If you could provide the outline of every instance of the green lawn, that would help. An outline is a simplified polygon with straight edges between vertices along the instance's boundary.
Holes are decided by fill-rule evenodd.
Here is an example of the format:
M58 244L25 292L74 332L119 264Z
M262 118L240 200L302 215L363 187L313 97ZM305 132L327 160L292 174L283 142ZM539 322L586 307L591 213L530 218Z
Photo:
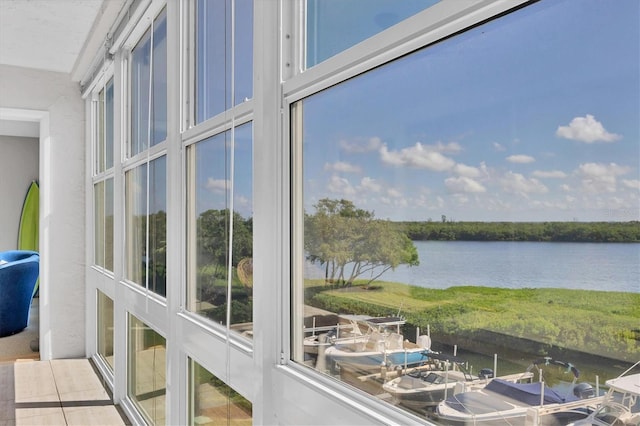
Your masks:
M407 323L425 330L428 325L432 333L443 335L471 336L481 330L496 334L525 339L567 349L600 354L621 360L636 361L640 358L640 294L634 293L537 288L533 289L510 289L483 287L452 287L444 290L423 288L396 283L380 282L368 289L361 285L344 288L331 288L322 286L318 281L308 281L306 285L309 304L338 313L363 313L371 315L387 315L399 313L407 318Z

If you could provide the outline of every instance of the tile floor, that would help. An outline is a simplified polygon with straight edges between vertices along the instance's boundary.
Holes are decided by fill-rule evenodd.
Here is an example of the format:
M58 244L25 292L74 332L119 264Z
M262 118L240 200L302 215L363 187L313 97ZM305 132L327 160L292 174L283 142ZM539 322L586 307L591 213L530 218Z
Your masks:
M90 363L87 359L68 359L48 361L19 360L14 363L0 363L0 426L23 425L124 425L129 424L125 417L120 414Z
M37 343L39 336L39 298L34 298L31 305L29 319L28 327L20 332L16 334L0 338L0 363L10 362L19 359L39 359L39 351L32 351L32 342Z

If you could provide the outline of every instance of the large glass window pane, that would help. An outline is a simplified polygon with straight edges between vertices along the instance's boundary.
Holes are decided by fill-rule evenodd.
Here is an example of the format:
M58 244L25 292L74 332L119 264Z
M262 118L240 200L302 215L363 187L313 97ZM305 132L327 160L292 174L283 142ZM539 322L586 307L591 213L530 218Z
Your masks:
M129 352L128 363L128 392L129 396L139 408L148 421L152 424L165 424L166 371L166 339L137 318L130 314L129 321L128 348Z
M189 360L190 394L189 417L189 424L212 426L233 425L252 425L252 404L219 379L193 360Z
M125 176L126 188L126 253L127 269L126 278L162 296L166 296L166 158L164 156L137 167L127 172Z
M153 26L142 38L132 52L131 79L131 143L129 155L133 156L165 140L167 132L167 85L166 20L166 12L164 11L153 21Z
M113 372L114 364L114 353L113 349L114 335L114 317L113 300L98 290L97 307L97 322L98 326L97 333L97 351L103 358L111 369Z
M96 134L95 136L96 140L94 158L95 156L95 166L94 173L100 173L105 171L105 136L106 122L105 124L106 114L105 91L104 89L99 92L98 96L96 126Z
M188 147L188 172L189 178L188 209L189 219L188 256L189 260L188 279L188 309L210 318L218 323L226 324L228 287L231 286L231 323L238 332L250 336L252 332L252 297L253 277L252 248L253 244L252 219L252 124L248 123L235 129L212 137ZM231 270L229 270L230 243L232 244L231 257Z
M149 180L150 184L149 193L149 210L148 215L149 227L148 231L149 249L145 252L149 258L147 265L148 289L163 296L166 295L166 215L167 208L166 199L166 157L161 157L149 163Z
M306 42L307 52L306 65L310 67L370 37L435 4L439 0L307 0L307 11Z
M114 264L114 204L114 178L109 178L104 181L105 187L104 214L104 268L113 272Z
M125 249L126 271L125 277L129 280L140 285L145 285L143 278L143 272L146 268L146 228L147 206L146 200L147 196L147 163L125 173L125 192L126 196L125 209L125 219L126 241Z
M459 394L443 406L444 393L429 393L430 384L452 380L447 396L462 390L463 369L475 377L486 367L499 376L523 377L528 367L543 377L547 393L574 396L574 379L591 385L615 377L638 359L640 219L640 70L639 3L633 0L616 1L540 1L301 100L292 107L295 170L302 170L296 179L294 240L299 248L294 254L293 359L316 369L424 417L445 423L472 424L487 413L504 417L510 395L498 393L493 406L476 394ZM524 422L526 406L508 414L510 424ZM446 366L432 351L459 356ZM428 368L450 372L428 377Z
M100 173L113 167L113 158L114 116L113 79L111 79L99 93L98 96L96 126L95 166L95 172Z
M232 107L252 97L253 69L253 0L225 0L219 1L197 0L196 53L196 122L201 122Z
M94 185L94 213L95 217L94 224L94 261L96 265L101 266L108 270L113 270L113 182L113 178L109 178Z
M105 263L105 182L101 181L94 185L94 261L96 265L104 267Z
M105 127L104 131L105 137L105 169L109 169L113 167L114 131L114 88L113 79L110 79L105 88L105 113Z

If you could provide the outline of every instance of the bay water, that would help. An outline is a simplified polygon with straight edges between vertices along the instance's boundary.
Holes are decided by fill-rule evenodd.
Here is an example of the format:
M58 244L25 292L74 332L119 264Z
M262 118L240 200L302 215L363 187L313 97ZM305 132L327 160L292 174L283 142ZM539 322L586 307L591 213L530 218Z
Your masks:
M508 288L557 288L629 292L640 293L640 243L573 243L551 242L487 242L465 241L414 241L421 265L410 267L403 265L384 273L378 280L403 283L428 288L444 289L449 287L466 285ZM320 278L324 275L318 265L307 265L306 278ZM365 279L369 276L360 276Z

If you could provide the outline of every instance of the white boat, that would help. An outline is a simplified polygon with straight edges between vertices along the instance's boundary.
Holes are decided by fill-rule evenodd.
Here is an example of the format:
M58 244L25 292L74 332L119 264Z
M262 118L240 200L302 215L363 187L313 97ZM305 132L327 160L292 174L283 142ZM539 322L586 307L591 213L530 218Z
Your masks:
M602 426L636 426L640 425L640 373L624 376L630 369L619 377L605 381L609 389L602 402L593 413L586 418L571 424L570 426L585 426L589 425ZM632 367L638 366L640 361Z
M482 369L478 375L473 375L466 371L463 365L464 361L452 356L432 353L429 357L433 360L440 360L438 370L433 370L417 368L408 373L383 384L383 390L391 395L395 404L404 406L415 410L419 410L436 405L448 397L452 395L485 387L494 378L493 369ZM534 375L530 370L524 372L500 377L500 379L512 382L530 382Z
M331 372L335 373L344 367L354 371L367 372L379 372L381 367L393 370L405 368L423 364L429 360L431 340L428 336L419 336L416 343L405 340L400 332L400 326L404 324L405 320L399 317L370 317L366 318L356 318L360 325L368 329L360 336L337 340L326 347L322 353Z
M464 425L523 425L527 424L527 417L528 413L544 409L544 416L540 416L535 424L554 425L565 425L573 421L583 419L589 415L600 401L595 395L591 386L585 383L575 384L579 374L576 368L568 364L574 373L573 386L574 394L562 396L558 393L545 385L544 381L533 383L515 383L497 378L492 380L483 388L457 394L446 399L438 404L436 410L436 416L442 423Z
M336 325L320 327L314 326L304 330L313 334L304 337L304 353L317 355L320 347L326 348L337 343L351 343L355 344L362 341L366 341L368 337L362 330L361 323L367 319L372 319L372 317L366 316L340 315L340 321Z

